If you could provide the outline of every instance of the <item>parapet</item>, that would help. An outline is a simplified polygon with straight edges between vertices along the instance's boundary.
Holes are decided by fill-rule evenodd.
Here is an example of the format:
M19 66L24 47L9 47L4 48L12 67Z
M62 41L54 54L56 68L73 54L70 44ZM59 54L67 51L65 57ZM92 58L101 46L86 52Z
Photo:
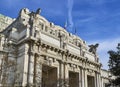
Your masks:
M3 30L15 20L11 18L3 15L1 13L0 15L0 32Z

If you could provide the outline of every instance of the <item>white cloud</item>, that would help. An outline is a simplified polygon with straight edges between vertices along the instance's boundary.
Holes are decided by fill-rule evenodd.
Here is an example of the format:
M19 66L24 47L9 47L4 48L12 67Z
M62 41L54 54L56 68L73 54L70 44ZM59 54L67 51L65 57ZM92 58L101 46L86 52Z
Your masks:
M120 43L120 38L118 37L119 38L106 39L102 40L98 40L90 42L88 43L91 44L99 43L98 52L99 57L100 61L103 65L104 70L105 69L108 69L108 64L109 56L107 52L110 50L116 50L117 44Z
M89 18L79 19L77 20L77 24L81 24L81 23L93 21L95 18L96 17L87 17Z
M68 19L67 19L69 24L68 27L68 31L72 31L73 25L74 27L73 20L72 12L73 8L73 2L74 4L73 0L67 0L68 2L67 3L68 13L67 17L68 15Z

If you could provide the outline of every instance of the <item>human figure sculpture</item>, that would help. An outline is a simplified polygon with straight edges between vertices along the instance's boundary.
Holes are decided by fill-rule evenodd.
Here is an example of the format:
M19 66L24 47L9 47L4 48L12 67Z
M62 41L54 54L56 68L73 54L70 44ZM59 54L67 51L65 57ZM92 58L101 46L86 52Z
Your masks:
M20 16L25 14L29 14L29 9L25 8L24 8L20 10L19 15Z
M90 48L89 51L90 52L96 55L97 47L100 45L98 43L94 45L89 45Z

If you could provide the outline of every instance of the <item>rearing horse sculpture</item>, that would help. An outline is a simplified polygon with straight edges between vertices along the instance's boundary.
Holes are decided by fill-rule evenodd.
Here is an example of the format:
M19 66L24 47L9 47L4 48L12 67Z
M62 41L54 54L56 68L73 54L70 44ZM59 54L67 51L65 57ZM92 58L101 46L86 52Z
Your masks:
M90 52L96 55L97 47L100 45L98 43L94 45L89 45L90 48L89 51Z

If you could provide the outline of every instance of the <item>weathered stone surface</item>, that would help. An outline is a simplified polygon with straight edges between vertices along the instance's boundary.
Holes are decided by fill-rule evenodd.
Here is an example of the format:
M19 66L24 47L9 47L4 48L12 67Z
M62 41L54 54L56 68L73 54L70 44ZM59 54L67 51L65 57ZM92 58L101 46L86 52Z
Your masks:
M1 14L0 15L0 32L6 28L8 26L14 21L12 18L5 16Z
M24 86L31 87L103 87L104 82L101 82L101 78L103 81L103 77L105 77L107 81L106 82L107 84L108 78L106 75L109 72L105 72L106 74L102 73L100 61L96 60L97 56L97 52L96 55L95 55L89 51L87 44L80 37L73 35L68 32L63 28L52 23L47 21L45 18L40 15L40 9L39 9L35 12L30 12L27 8L23 8L20 12L18 18L13 22L12 23L13 19L6 17L1 15L0 18L0 29L3 30L0 36L0 67L1 65L0 72L0 83L2 87L7 87L5 86L14 87L21 87L19 86L26 87ZM74 80L73 82L72 84L72 80ZM103 76L100 75L102 74Z

